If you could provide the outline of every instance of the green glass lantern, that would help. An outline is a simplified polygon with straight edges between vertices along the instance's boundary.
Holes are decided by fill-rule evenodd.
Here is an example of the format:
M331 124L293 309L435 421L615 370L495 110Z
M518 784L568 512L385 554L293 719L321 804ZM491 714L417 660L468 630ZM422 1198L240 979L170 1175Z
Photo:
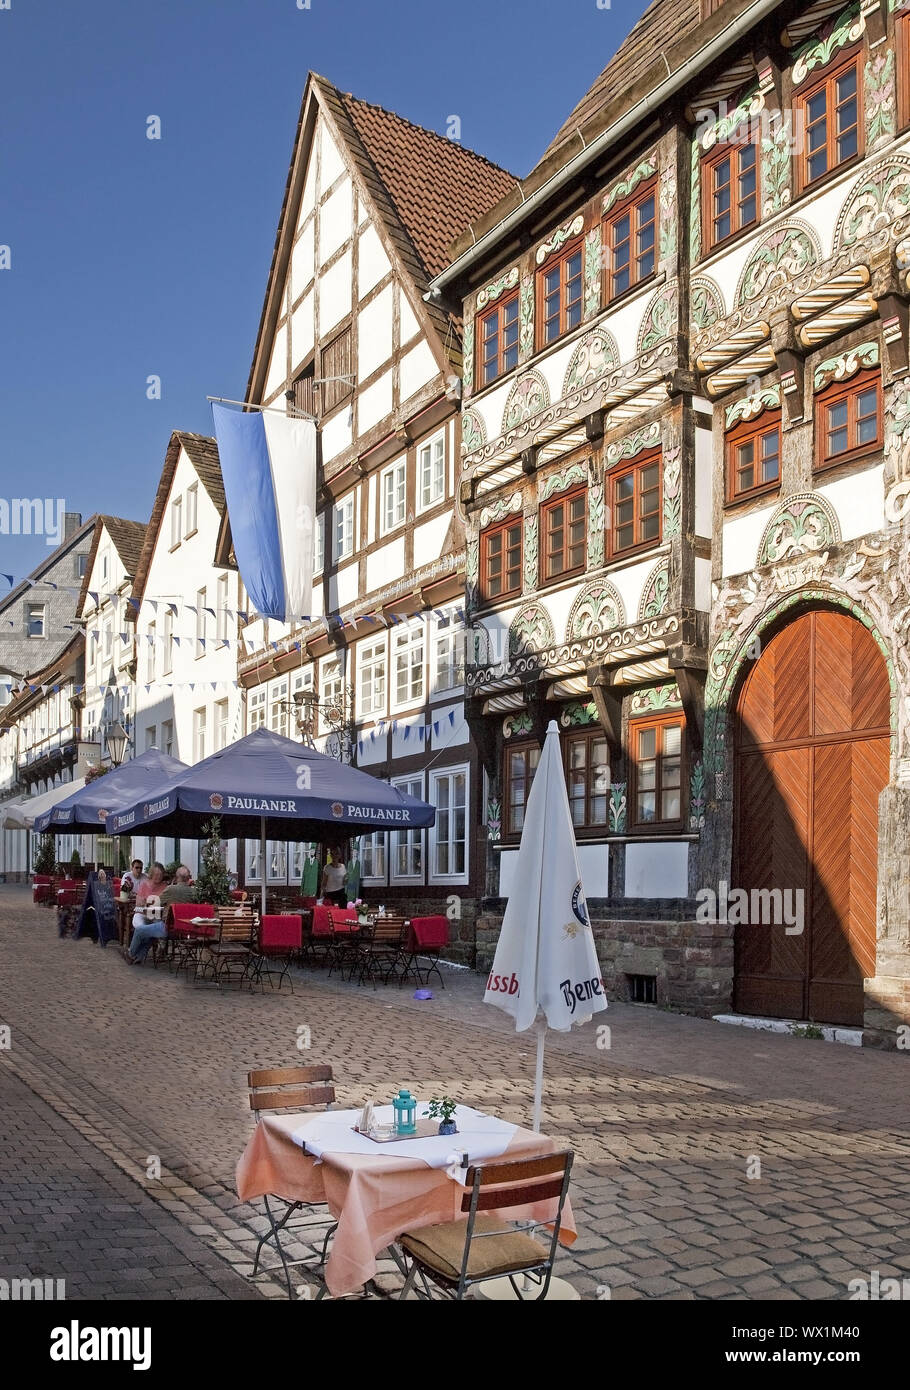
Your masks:
M398 1096L394 1098L392 1103L394 1112L396 1133L403 1136L416 1134L417 1130L417 1104L416 1100L407 1089L400 1089Z

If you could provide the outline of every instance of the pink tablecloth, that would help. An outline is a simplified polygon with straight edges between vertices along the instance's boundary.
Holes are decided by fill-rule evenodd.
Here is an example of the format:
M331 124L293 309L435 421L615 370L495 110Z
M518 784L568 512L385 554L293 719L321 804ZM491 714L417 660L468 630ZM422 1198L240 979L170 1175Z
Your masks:
M237 1192L244 1202L272 1193L290 1200L327 1204L338 1224L325 1270L326 1284L333 1295L356 1291L377 1272L377 1256L407 1229L461 1218L460 1202L465 1189L442 1170L399 1157L326 1154L320 1162L307 1155L291 1136L309 1117L299 1114L265 1116L255 1129L237 1165ZM555 1151L559 1146L545 1136L520 1128L513 1135L502 1159L534 1156ZM556 1215L556 1200L521 1208L509 1208L506 1219L545 1219ZM564 1206L560 1237L561 1244L572 1245L577 1235L569 1201ZM457 1150L457 1138L452 1139L452 1149Z

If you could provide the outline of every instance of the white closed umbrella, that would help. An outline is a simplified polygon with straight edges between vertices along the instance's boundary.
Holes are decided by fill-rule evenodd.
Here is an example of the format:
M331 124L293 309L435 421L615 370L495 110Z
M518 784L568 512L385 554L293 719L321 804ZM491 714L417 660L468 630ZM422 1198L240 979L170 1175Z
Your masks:
M39 795L22 798L7 803L0 808L0 823L4 828L31 829L37 816L49 811L60 801L83 787L84 779L80 778L59 786Z

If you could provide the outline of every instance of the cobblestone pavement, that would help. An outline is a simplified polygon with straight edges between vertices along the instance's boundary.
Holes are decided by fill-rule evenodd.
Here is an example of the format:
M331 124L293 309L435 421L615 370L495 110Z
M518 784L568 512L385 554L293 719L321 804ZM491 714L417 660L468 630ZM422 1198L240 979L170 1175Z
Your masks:
M543 1129L576 1149L573 1197L580 1239L560 1256L558 1270L587 1297L637 1298L844 1299L851 1277L910 1277L910 1118L908 1057L735 1028L643 1007L611 1005L608 1038L593 1025L569 1035L548 1034ZM95 1172L116 1171L130 1186L137 1210L154 1204L239 1274L247 1274L262 1216L236 1200L233 1169L252 1126L243 1082L250 1066L331 1061L342 1103L385 1097L402 1082L423 1096L438 1088L513 1121L529 1123L533 1085L534 1034L515 1035L508 1018L480 1003L484 981L466 971L450 969L432 1001L414 1001L411 989L356 987L308 970L295 975L295 992L237 993L190 986L162 969L129 969L116 950L57 938L52 913L31 907L22 888L0 887L0 1023L11 1025L13 1045L0 1061L98 1152ZM150 1155L161 1156L162 1182L144 1177ZM276 1283L259 1280L247 1290L281 1297ZM383 1264L378 1284L392 1287L395 1278Z

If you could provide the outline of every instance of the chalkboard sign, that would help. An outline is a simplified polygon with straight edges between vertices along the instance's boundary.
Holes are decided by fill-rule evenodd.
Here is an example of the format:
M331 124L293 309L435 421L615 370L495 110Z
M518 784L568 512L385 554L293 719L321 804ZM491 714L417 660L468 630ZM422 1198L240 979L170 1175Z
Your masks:
M113 894L113 881L109 876L102 872L89 874L85 897L75 935L79 937L89 934L103 946L107 945L110 940L119 940L117 909Z

